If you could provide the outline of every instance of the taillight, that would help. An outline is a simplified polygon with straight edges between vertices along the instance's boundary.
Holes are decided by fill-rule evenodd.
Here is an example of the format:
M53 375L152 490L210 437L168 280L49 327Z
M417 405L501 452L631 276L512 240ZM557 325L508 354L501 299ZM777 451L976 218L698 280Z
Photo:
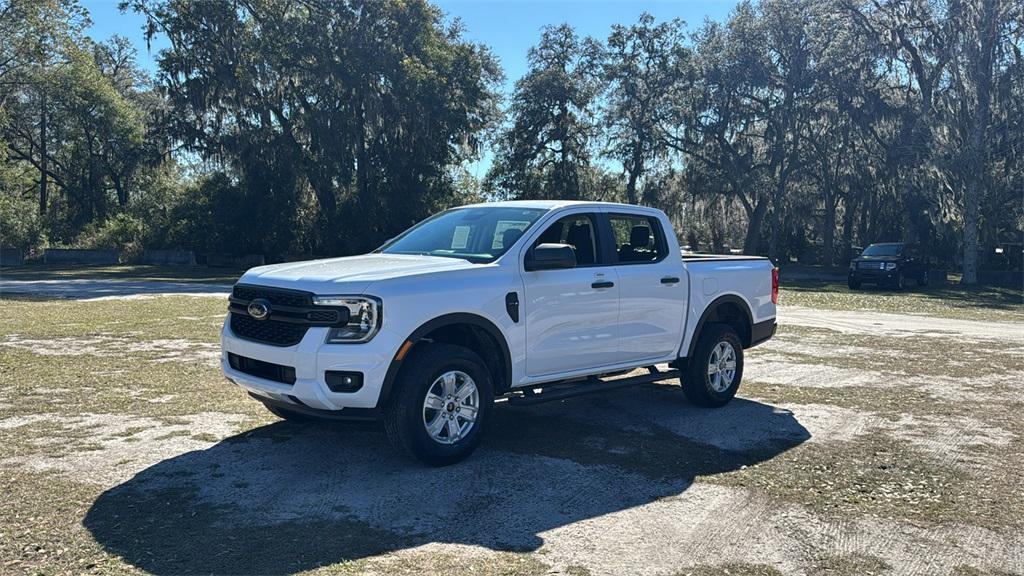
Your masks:
M772 269L772 284L771 299L773 304L778 304L779 294L779 270L777 267Z

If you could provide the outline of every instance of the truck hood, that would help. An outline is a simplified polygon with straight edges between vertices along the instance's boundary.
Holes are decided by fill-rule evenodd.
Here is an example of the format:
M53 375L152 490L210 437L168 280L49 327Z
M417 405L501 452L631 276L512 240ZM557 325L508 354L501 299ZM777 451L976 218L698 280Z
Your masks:
M371 283L387 279L471 268L479 266L461 259L421 255L367 254L356 256L278 264L254 268L245 273L238 282L243 283L308 291L319 294L362 294Z

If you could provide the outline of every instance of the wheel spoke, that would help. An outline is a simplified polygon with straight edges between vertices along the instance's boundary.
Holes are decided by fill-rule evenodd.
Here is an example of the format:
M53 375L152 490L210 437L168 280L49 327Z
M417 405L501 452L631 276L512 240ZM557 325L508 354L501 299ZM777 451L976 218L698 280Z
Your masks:
M465 381L455 394L455 398L461 402L465 402L476 392L476 388L475 384L471 381Z
M459 416L468 422L475 422L477 416L478 410L475 406L467 405L462 405L459 414Z
M449 442L453 442L459 439L461 434L460 426L457 422L457 418L452 418L447 420L448 440Z
M444 407L444 400L439 396L431 392L428 392L424 405L428 408L436 410L442 410Z
M444 426L447 420L446 420L441 412L435 415L434 420L430 422L427 426L427 430L431 437L436 439L440 433Z
M444 392L445 396L449 396L454 395L455 391L456 377L455 373L449 372L444 375L442 380Z
M736 363L735 359L733 359L726 362L725 365L726 370L733 371L736 367Z
M713 362L708 365L708 369L707 372L709 376L716 374L719 372L718 366L717 362Z

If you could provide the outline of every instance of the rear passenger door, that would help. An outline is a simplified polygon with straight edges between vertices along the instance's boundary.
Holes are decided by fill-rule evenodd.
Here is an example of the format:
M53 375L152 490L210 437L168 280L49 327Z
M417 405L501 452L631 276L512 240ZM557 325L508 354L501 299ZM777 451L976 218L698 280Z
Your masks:
M614 245L610 247L619 284L619 346L617 357L620 362L659 358L673 353L680 345L688 292L680 253L670 254L667 234L659 218L642 214L614 213L607 213L608 236L613 239Z

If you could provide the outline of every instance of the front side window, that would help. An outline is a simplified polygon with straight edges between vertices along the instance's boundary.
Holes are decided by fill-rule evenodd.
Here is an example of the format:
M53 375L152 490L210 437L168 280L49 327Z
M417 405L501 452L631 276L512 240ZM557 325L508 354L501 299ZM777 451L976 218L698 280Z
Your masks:
M653 262L661 260L666 254L666 249L661 241L660 225L656 218L635 215L611 214L609 218L615 243L618 263L647 262Z
M413 254L459 258L478 263L492 262L505 253L515 242L546 210L542 209L480 206L454 209L442 212L423 221L409 229L380 248L378 252L389 254Z
M592 215L584 214L565 216L549 226L534 243L533 247L547 243L567 244L573 247L575 253L578 266L589 266L597 263L596 225Z

